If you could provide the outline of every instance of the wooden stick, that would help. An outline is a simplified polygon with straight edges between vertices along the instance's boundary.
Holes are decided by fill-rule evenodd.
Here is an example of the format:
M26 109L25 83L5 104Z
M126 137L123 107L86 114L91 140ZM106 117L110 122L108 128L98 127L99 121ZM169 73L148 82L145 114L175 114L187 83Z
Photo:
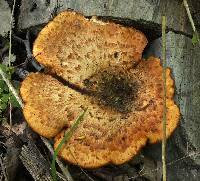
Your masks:
M163 78L163 85L164 89L163 102L163 111L162 128L162 137L162 163L163 181L165 181L167 180L166 175L167 171L166 166L166 115L167 111L166 106L166 74L166 20L166 16L162 16L162 52L163 70L162 76Z

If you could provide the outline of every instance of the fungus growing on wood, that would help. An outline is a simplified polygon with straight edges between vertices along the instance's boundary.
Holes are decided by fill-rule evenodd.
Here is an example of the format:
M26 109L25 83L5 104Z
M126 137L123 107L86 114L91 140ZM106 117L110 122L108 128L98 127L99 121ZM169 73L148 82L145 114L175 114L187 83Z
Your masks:
M35 42L33 49L34 54L39 62L45 65L49 70L48 74L40 73L31 73L22 83L20 91L22 97L25 104L23 111L26 119L31 128L41 135L50 138L55 137L55 149L63 138L65 130L68 130L81 112L87 108L84 118L68 142L64 144L59 154L64 159L74 164L77 164L85 168L94 168L102 166L109 163L117 164L121 164L129 160L138 153L141 148L148 142L155 143L162 139L163 91L163 80L162 75L163 69L158 58L151 57L146 60L140 60L142 52L147 42L145 36L136 30L111 23L102 23L98 21L88 20L78 14L71 12L64 12L59 15L42 30ZM166 94L167 116L167 137L169 137L176 127L180 116L179 110L173 99L174 93L174 82L170 75L170 68L166 69L166 84L167 90ZM130 39L136 35L141 38Z

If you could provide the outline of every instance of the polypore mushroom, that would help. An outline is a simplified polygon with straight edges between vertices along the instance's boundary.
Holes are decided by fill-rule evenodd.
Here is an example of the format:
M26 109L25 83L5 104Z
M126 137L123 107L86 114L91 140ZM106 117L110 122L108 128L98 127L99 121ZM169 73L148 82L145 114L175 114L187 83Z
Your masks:
M87 20L81 15L71 12L64 12L59 15L42 30L35 42L33 49L34 54L39 62L47 66L50 70L49 74L39 73L31 73L22 83L20 92L25 104L23 111L26 119L30 126L38 133L48 138L55 137L55 148L59 145L64 135L64 131L70 128L70 127L81 112L86 108L88 108L83 120L79 125L69 141L64 144L59 154L63 159L86 168L94 168L102 166L109 163L120 164L129 160L139 152L139 151L147 142L154 143L162 139L163 94L164 95L162 74L163 70L159 59L152 57L146 60L140 60L142 52L147 42L145 36L138 31L127 28L111 23L101 23L98 21ZM166 84L167 90L166 94L167 116L167 137L169 137L176 127L180 116L179 110L173 99L174 91L174 82L170 75L170 68L166 69ZM67 86L60 81L61 78L67 80ZM137 36L141 38L132 40L130 39ZM115 52L119 52L116 59Z

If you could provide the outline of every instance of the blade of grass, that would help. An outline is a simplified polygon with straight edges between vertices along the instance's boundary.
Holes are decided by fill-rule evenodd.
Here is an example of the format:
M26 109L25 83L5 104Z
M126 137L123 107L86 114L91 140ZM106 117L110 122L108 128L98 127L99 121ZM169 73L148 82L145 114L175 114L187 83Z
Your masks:
M55 149L52 161L51 168L52 177L53 181L56 181L57 179L56 170L55 163L57 156L63 145L65 143L71 138L74 132L78 127L78 126L81 122L82 121L85 114L87 110L87 109L83 111L75 121L71 128L67 131L64 134L64 136L57 148Z
M6 75L3 71L1 67L0 68L0 74L3 80L4 80L10 91L14 96L21 107L23 108L23 104L21 98L19 97L17 92L9 80L9 79L6 78Z
M166 20L166 16L162 16L162 51L163 69L163 74L162 72L163 82L164 91L163 100L163 112L162 127L162 131L163 135L162 140L162 165L163 171L162 169L163 175L163 181L164 181L168 180L166 178L166 115L167 111L166 106Z
M9 69L11 66L11 58L12 42L12 36L13 20L14 13L16 2L16 0L14 0L13 3L11 14L10 20L10 24L9 39L9 51L8 64ZM9 114L10 130L11 133L12 125L12 115L11 115L12 113L11 108L12 110L11 99L9 96L9 111L10 109ZM10 72L9 70L9 74L11 74ZM10 89L9 90L10 92Z
M200 39L199 35L195 26L195 24L192 17L189 7L187 0L183 0L183 3L185 8L190 22L194 33L193 35L192 42L193 44L200 43Z
M192 41L193 46L194 45L198 43L200 43L200 39L198 33L199 32L197 32L193 34Z
M73 181L73 179L70 174L68 170L68 167L63 165L61 161L57 158L56 161L62 172L66 180L71 181ZM41 138L43 142L49 150L52 156L53 156L54 152L52 145L49 143L48 139L45 138L41 136Z

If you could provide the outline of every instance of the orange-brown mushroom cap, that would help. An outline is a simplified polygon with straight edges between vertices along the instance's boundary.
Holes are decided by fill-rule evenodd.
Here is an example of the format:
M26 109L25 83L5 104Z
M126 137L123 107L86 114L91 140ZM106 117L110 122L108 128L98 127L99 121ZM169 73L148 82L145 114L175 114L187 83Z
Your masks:
M162 75L163 69L158 58L151 57L147 60L141 60L143 50L147 44L147 40L144 34L137 30L112 23L107 23L91 19L87 19L81 15L73 12L63 12L56 17L41 31L34 44L33 49L33 53L37 60L49 69L49 75L42 73L32 73L23 81L20 92L25 105L23 110L25 118L32 129L41 135L50 138L55 137L55 149L59 144L63 137L65 130L69 129L75 120L84 109L88 108L83 120L79 125L69 141L64 144L59 154L63 159L86 168L95 168L109 163L118 164L124 163L133 157L147 142L154 143L162 139L163 92L163 80ZM167 97L166 101L167 107L167 138L171 134L176 127L180 116L179 110L173 100L174 90L174 83L170 75L170 69L167 68L166 75ZM67 81L66 86L62 83L61 78Z
M143 51L147 43L147 39L143 33L135 29L126 27L113 23L106 23L92 19L88 19L81 15L75 12L65 11L56 16L39 34L33 46L33 54L39 62L47 67L61 77L70 82L79 86L82 86L82 81L86 78L90 76L95 72L99 70L99 67L106 67L117 64L126 64L126 66L136 63L141 59Z
M116 65L109 67L100 67L98 71L88 77L83 83L89 93L80 92L63 85L57 80L51 76L40 73L30 74L24 81L20 90L23 99L25 103L24 114L29 124L35 131L44 136L49 137L55 137L55 149L59 144L63 137L63 128L68 129L84 108L88 108L83 120L78 127L69 141L64 144L59 154L63 159L86 168L95 168L109 163L120 164L129 160L138 153L138 152L147 142L154 143L162 139L163 92L163 82L162 73L163 69L158 59L152 57L147 60L142 60L136 67L130 68ZM180 116L179 110L173 100L174 90L174 83L170 75L170 69L167 68L166 74L167 96L166 102L167 104L167 138L171 134L176 127Z

